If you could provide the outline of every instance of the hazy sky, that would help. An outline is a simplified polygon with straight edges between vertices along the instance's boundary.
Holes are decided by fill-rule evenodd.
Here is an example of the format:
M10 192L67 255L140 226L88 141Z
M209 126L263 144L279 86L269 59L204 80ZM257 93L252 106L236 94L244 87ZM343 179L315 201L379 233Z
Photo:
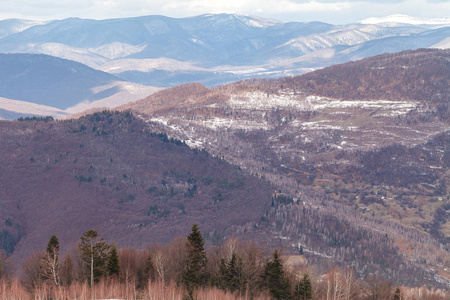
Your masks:
M0 19L15 18L46 20L73 17L100 19L117 18L159 14L174 17L182 17L193 16L208 13L235 13L272 18L284 21L296 21L300 22L315 21L321 21L336 24L351 23L369 17L379 17L394 14L405 14L413 16L434 18L439 17L450 17L450 0L0 0Z

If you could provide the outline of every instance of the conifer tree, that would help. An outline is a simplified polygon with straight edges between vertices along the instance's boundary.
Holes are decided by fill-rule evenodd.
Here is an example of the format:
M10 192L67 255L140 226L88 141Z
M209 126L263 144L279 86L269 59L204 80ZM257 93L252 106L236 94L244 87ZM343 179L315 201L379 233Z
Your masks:
M281 259L277 250L275 250L273 254L272 260L268 261L265 268L264 274L264 278L265 285L268 289L270 294L273 299L291 299L291 288L290 284L289 279L285 274L283 269L283 265Z
M228 262L224 259L221 260L220 268L219 271L221 279L221 288L230 292L234 292L243 288L245 284L242 281L242 261L233 250L230 260Z
M81 242L79 245L81 252L81 258L86 264L90 272L90 283L92 288L94 281L98 281L104 273L105 265L106 260L108 255L108 251L110 247L107 243L103 241L103 238L99 238L99 233L92 229L85 232L81 238Z
M59 242L57 237L53 234L50 239L47 246L46 251L41 261L41 267L42 275L43 279L49 279L56 285L60 284L60 272L59 249Z
M187 249L188 249L186 265L185 273L183 275L183 282L187 290L189 298L192 299L193 297L193 291L203 282L205 275L205 271L207 259L204 247L204 241L202 236L198 228L197 224L193 224L191 233L187 237Z
M303 278L297 285L295 289L295 293L296 299L305 300L306 300L312 299L312 286L311 281L308 274L306 273Z
M53 234L50 239L47 246L46 252L48 253L52 253L59 252L59 247L60 247L58 238L57 238L55 234Z
M117 249L115 245L113 244L110 249L108 256L107 271L109 276L114 276L119 274L120 270L119 258Z

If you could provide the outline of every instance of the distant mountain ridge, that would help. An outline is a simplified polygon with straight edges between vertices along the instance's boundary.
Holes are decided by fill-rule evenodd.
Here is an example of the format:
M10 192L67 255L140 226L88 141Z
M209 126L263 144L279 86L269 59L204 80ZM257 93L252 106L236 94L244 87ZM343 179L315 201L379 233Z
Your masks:
M6 98L22 100L63 109L73 106L84 100L98 100L101 96L93 93L90 88L106 85L114 81L119 81L118 78L110 74L95 70L84 65L76 62L45 55L25 54L0 54L0 95ZM112 89L111 93L116 92Z
M449 27L445 23L435 27L416 24L420 19L402 18L417 21L413 25L404 23L388 24L372 20L372 24L350 24L337 26L319 22L302 23L296 22L283 23L275 20L231 14L209 14L194 17L177 19L161 16L146 16L133 18L98 20L89 20L74 18L53 21L33 26L23 26L21 31L12 31L7 29L9 25L0 22L0 31L8 32L0 37L0 52L41 53L77 61L113 74L124 80L131 81L147 85L168 87L187 82L197 81L209 86L213 86L242 79L256 77L276 77L299 74L322 67L384 53L433 47L449 48ZM155 60L155 68L145 70L130 64L130 59ZM159 64L157 60L163 60L165 64ZM429 23L438 21L424 20Z
M375 17L368 18L360 21L359 23L366 24L376 24L397 23L415 25L425 25L450 26L450 17L436 18L410 17L412 16L400 14L395 14L389 16L377 18Z
M159 89L125 82L111 74L96 70L77 62L41 54L0 54L0 119L12 119L18 116L47 115L59 118L70 114L88 109L93 106L111 108L146 96Z
M6 37L6 36L20 32L37 25L43 25L47 23L46 21L20 20L22 19L8 19L4 20L0 20L0 38Z

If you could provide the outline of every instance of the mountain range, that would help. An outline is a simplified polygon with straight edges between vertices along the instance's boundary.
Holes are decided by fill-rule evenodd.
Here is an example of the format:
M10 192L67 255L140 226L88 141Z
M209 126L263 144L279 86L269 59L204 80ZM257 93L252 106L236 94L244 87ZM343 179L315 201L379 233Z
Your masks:
M338 26L322 23L288 23L246 16L222 14L178 19L157 16L104 20L69 19L45 22L6 20L0 23L0 117L17 121L0 121L0 211L0 245L19 264L30 253L45 246L49 236L54 233L61 237L62 253L75 245L83 231L94 227L120 246L146 247L150 242L165 242L178 235L185 235L193 221L199 223L208 244L219 244L229 236L254 239L270 247L282 247L292 254L302 254L307 261L323 270L337 264L350 267L361 277L371 273L410 286L448 287L450 283L449 167L450 163L450 61L448 20L426 20L397 16ZM50 115L62 120L36 117ZM119 112L102 111L112 107ZM48 216L49 206L55 215Z
M447 287L450 281L449 267L449 170L450 162L449 113L450 50L421 49L377 56L321 69L304 75L274 79L253 79L210 88L200 83L185 84L157 92L144 99L118 107L122 112L99 112L76 119L53 121L47 118L23 118L18 121L0 121L1 156L0 173L0 208L5 222L0 224L2 247L12 254L18 264L32 251L43 247L53 232L60 236L66 251L77 242L81 232L94 227L119 245L143 247L152 242L165 242L187 231L191 222L199 222L208 244L216 244L231 236L257 240L268 247L282 247L293 255L301 253L308 262L324 270L336 264L351 267L361 278L370 272L399 283L412 286ZM48 218L48 207L52 208L54 215Z
M0 92L2 99L0 103L0 118L7 119L15 119L28 116L51 116L59 118L94 107L100 107L111 108L146 96L158 90L157 88L126 82L112 75L89 67L77 62L41 54L0 54Z
M284 23L276 20L229 14L211 14L188 18L170 18L162 16L147 16L134 18L95 20L73 18L45 22L13 19L0 21L0 53L16 53L43 54L78 62L98 70L114 75L118 81L135 83L132 88L142 90L141 99L156 90L147 90L148 94L144 95L145 86L169 87L188 82L199 82L209 87L248 78L274 78L301 74L319 68L389 52L395 52L420 48L438 48L445 49L450 46L450 27L447 19L428 20L399 15L386 18L364 20L359 23L344 25L335 25L318 22L303 23L297 22ZM86 104L101 97L105 99L119 89L128 91L128 101L139 100L138 95L134 95L124 87L97 85L94 92L92 86L105 79L106 74L96 73L98 77L89 84L83 86L77 99L67 99L67 104L50 105L54 108L69 107L82 102ZM50 70L41 69L36 75L44 87L54 85L52 89L64 89L56 86L55 77L68 75L62 74L48 76L63 62L47 58L46 65ZM25 89L16 94L6 91L0 91L0 97L15 100L28 101L33 98L35 104L48 105L37 97L38 93ZM37 64L44 59L40 56L29 57L7 56L10 66L16 60L21 61L35 59ZM75 81L81 82L89 76L85 73L81 73ZM21 74L22 68L8 71ZM69 70L75 64L65 61ZM63 111L55 117L76 111ZM11 76L9 82L23 78ZM84 105L85 109L100 105ZM8 112L13 115L24 112ZM13 83L13 87L21 83Z

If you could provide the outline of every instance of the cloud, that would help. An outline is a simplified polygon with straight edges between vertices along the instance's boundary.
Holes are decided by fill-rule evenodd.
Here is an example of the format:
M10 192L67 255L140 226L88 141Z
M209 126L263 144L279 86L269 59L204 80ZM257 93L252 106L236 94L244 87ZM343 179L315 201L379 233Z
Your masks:
M252 13L265 12L283 13L286 12L309 12L332 11L337 11L348 8L348 4L341 2L331 3L327 3L312 1L298 3L293 1L287 0L233 0L221 1L199 0L192 1L169 1L162 7L169 12L172 9L186 11L193 13L222 12Z
M292 0L293 2L300 3L318 2L325 3L330 3L345 2L349 3L350 2L363 2L382 3L389 3L387 4L394 3L398 3L406 1L404 0L347 0L343 1L339 0L318 0L314 1L310 0Z

